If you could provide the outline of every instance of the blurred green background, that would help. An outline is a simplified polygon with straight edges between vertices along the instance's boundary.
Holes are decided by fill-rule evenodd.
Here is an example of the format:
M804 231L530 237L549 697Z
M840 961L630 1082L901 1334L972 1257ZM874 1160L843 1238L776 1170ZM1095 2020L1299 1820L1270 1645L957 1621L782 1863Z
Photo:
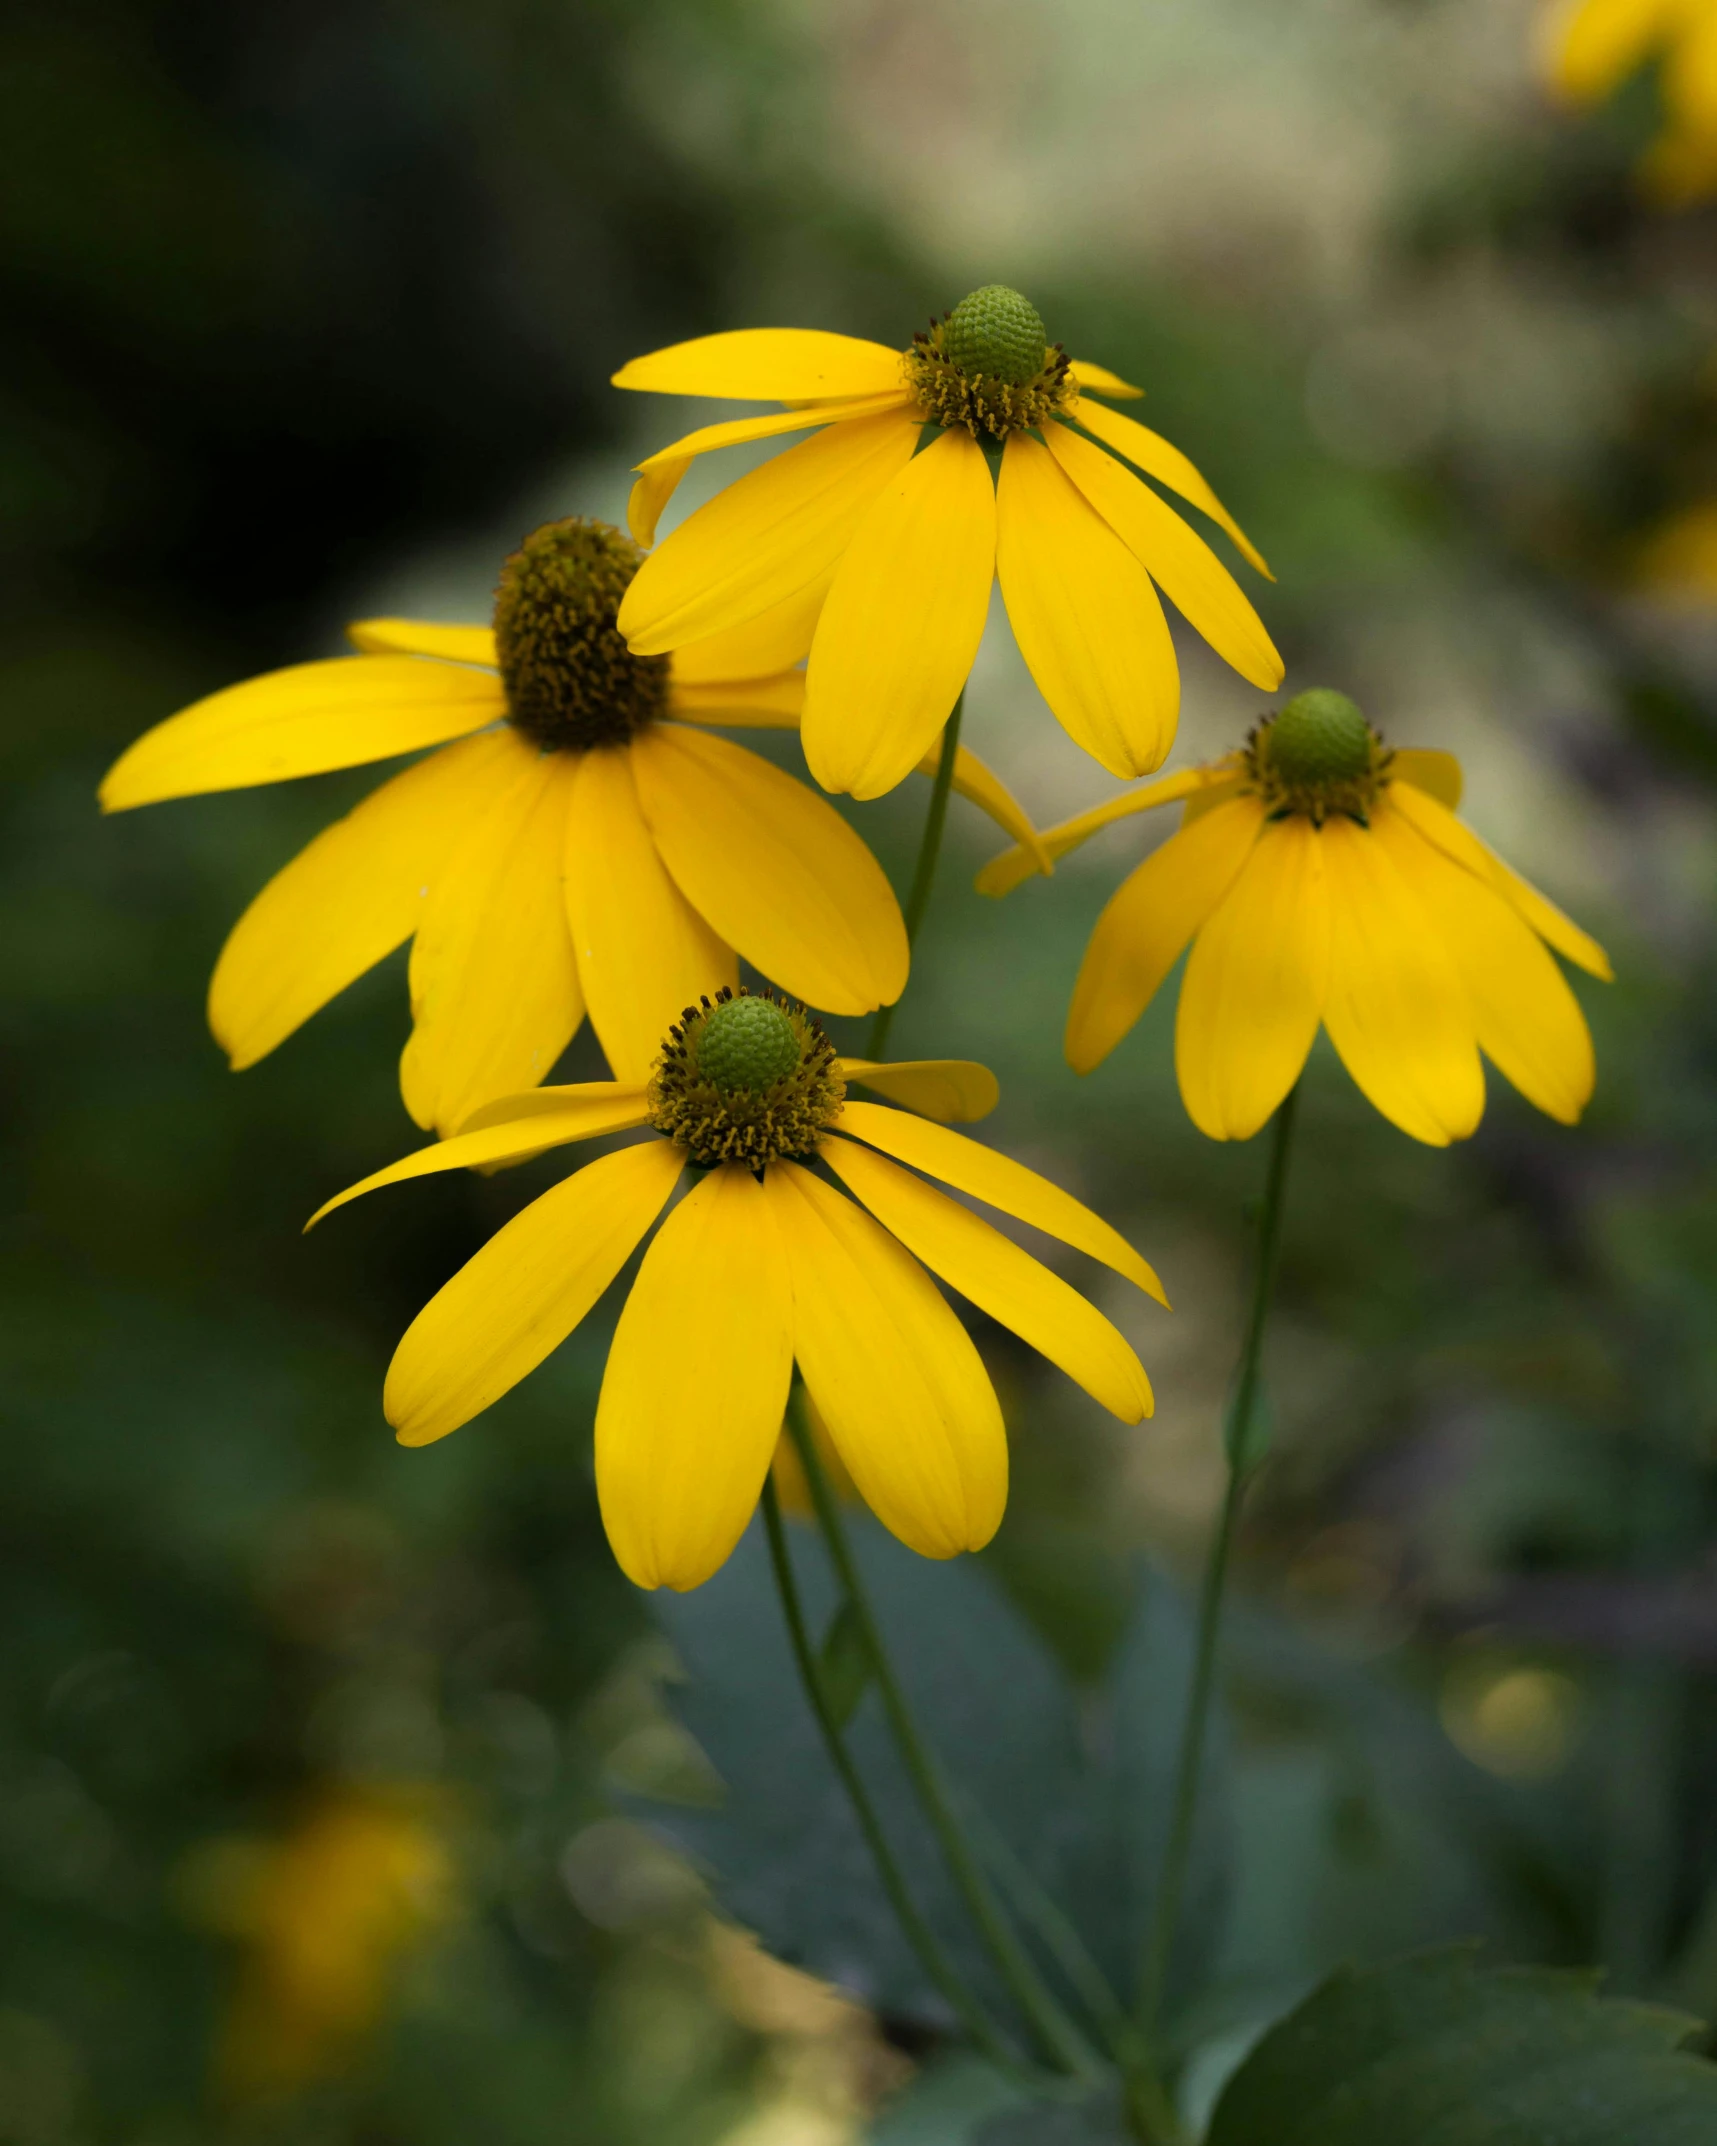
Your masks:
M619 2143L840 2146L923 2050L710 1928L696 1880L615 1806L693 1765L660 1703L674 1660L600 1537L588 1436L613 1305L486 1419L429 1451L396 1449L379 1412L387 1354L417 1306L552 1170L415 1186L298 1235L319 1200L415 1142L393 1082L406 1024L402 962L389 963L253 1072L230 1076L201 1024L202 990L225 929L274 868L374 781L365 772L98 820L94 784L133 734L224 682L336 649L347 616L483 617L500 557L540 519L623 509L628 464L703 415L607 389L624 358L693 333L779 321L898 342L980 281L1022 284L1061 341L1148 387L1150 420L1198 459L1281 577L1255 593L1300 685L1351 690L1394 742L1452 747L1468 767L1468 817L1610 945L1621 980L1578 989L1599 1037L1599 1097L1577 1132L1540 1120L1498 1081L1476 1140L1432 1154L1373 1117L1325 1054L1310 1072L1271 1365L1278 1448L1251 1509L1235 1638L1237 1901L1207 2059L1335 1960L1473 1932L1516 1959L1608 1962L1617 1984L1717 2012L1717 1564L1711 1552L1717 1389L1717 1024L1713 933L1717 606L1640 590L1633 564L1653 527L1717 489L1717 220L1643 207L1629 175L1655 120L1649 79L1596 115L1555 111L1535 81L1527 0L992 0L359 0L263 10L134 0L19 0L0 32L0 670L4 670L5 1488L0 1510L0 2142ZM991 1137L1093 1198L1161 1268L1174 1317L1113 1301L1158 1382L1156 1421L1130 1434L991 1331L1017 1455L1013 1509L987 1564L1078 1677L1102 1665L1141 1549L1190 1570L1219 1488L1219 1431L1262 1155L1203 1143L1183 1117L1170 1073L1171 994L1088 1082L1062 1065L1059 1032L1080 946L1114 879L1167 827L1132 821L998 907L969 891L994 834L962 805L896 1048L986 1058L1005 1085ZM1107 787L1038 702L997 617L969 697L969 738L1046 823ZM1181 764L1239 740L1257 699L1187 635ZM854 815L901 883L925 796L916 785Z

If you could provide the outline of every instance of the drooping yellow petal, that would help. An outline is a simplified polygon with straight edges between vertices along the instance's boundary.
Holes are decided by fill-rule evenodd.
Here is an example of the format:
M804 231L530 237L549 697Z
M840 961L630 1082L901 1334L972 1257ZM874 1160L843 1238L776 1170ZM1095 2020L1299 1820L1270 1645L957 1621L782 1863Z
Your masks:
M489 1171L536 1156L555 1146L632 1128L647 1122L647 1103L643 1087L617 1083L576 1084L557 1091L559 1099L552 1109L535 1108L540 1098L530 1097L532 1107L507 1118L496 1118L422 1148L362 1180L323 1204L305 1225L306 1231L332 1212L370 1191L425 1175L466 1168ZM524 1099L514 1097L503 1100L520 1104ZM488 1108L475 1116L488 1118Z
M902 387L903 353L873 342L825 331L787 328L740 330L696 338L630 361L611 378L616 387L652 392L716 398L791 402L877 394Z
M476 819L520 779L522 746L512 732L503 730L456 742L391 778L356 808L317 837L262 890L237 923L222 949L210 986L208 1013L211 1028L235 1071L256 1063L317 1010L412 934L420 922L430 882Z
M681 892L666 869L639 804L629 749L611 748L587 753L579 760L565 835L565 905L584 999L612 1071L622 1080L646 1080L669 1029L687 1006L739 980L735 955Z
M485 1101L545 1080L583 1018L583 1006L560 890L561 855L575 763L569 754L534 755L520 746L521 780L479 818L431 882L407 971L414 1025L401 1060L401 1088L406 1107L418 1124L448 1133Z
M1040 691L1070 736L1112 773L1127 779L1160 765L1174 739L1181 686L1172 638L1148 572L1037 440L1021 432L1007 441L997 493L996 566L1014 637Z
M543 1195L505 1225L437 1294L412 1323L395 1352L384 1387L384 1411L403 1445L422 1446L440 1438L479 1414L541 1363L591 1310L664 1206L684 1167L684 1154L670 1143L652 1139L595 1160Z
M1585 1018L1554 958L1512 905L1491 884L1459 866L1382 799L1372 811L1372 832L1418 895L1434 927L1447 946L1471 1001L1480 1049L1530 1102L1564 1124L1577 1123L1596 1082L1594 1052Z
M618 1562L635 1585L685 1590L699 1585L724 1563L754 1512L780 1431L793 1362L793 1294L787 1255L765 1187L743 1166L727 1164L709 1173L674 1210L650 1247L619 1319L595 1417L595 1465L603 1522Z
M1247 1139L1265 1123L1298 1078L1317 1032L1329 975L1330 925L1320 835L1307 818L1293 816L1263 825L1239 873L1195 938L1180 991L1174 1057L1183 1101L1196 1126L1213 1139Z
M641 732L631 747L631 763L642 813L662 859L685 898L723 940L788 994L835 1014L859 1015L898 998L906 980L910 954L900 910L886 876L862 840L819 794L744 748L673 724Z
M1121 399L1142 399L1145 391L1126 382L1109 370L1090 361L1070 360L1069 373L1083 391Z
M1604 981L1613 980L1613 970L1604 949L1535 888L1515 873L1469 828L1429 794L1406 785L1393 789L1391 801L1416 829L1459 864L1491 882L1516 908L1528 924L1566 959Z
M1320 835L1328 890L1330 926L1329 984L1324 1009L1324 1024L1351 1077L1377 1109L1407 1134L1436 1147L1471 1134L1483 1113L1484 1087L1472 1000L1423 901L1372 832L1338 816L1327 821Z
M1187 796L1182 807L1181 828L1185 828L1223 804L1241 796L1247 788L1248 778L1242 770L1223 777L1217 770L1218 777Z
M1283 663L1250 601L1212 550L1147 484L1113 457L1063 424L1052 423L1044 434L1051 452L1079 489L1139 559L1153 579L1200 635L1241 675L1265 691L1273 691L1285 675Z
M820 1148L821 1157L886 1228L940 1278L1051 1361L1122 1421L1134 1424L1154 1411L1150 1383L1136 1354L1112 1323L1072 1287L978 1216L870 1149L833 1137Z
M839 1122L839 1130L1014 1217L1105 1264L1166 1306L1167 1300L1154 1270L1116 1230L1077 1199L1024 1165L965 1136L897 1110L848 1099Z
M749 684L795 670L808 653L821 596L802 593L721 633L677 647L669 660L672 689L677 694L689 688L745 682Z
M628 501L628 524L635 541L646 548L654 544L659 517L694 460L701 454L734 445L890 410L905 410L910 400L901 388L891 393L713 424L695 431L636 465L638 473Z
M1015 838L1028 862L1028 869L1050 876L1054 865L1026 811L989 766L963 745L957 746L952 790L984 811L1002 830ZM942 742L938 737L918 764L917 772L934 780L939 768Z
M971 1061L945 1060L878 1063L845 1056L836 1062L843 1078L885 1096L911 1110L942 1123L974 1122L988 1115L1000 1100L999 1084L989 1068Z
M1574 102L1588 103L1605 97L1637 70L1674 27L1677 0L1564 0L1546 17L1541 34L1545 67L1554 88Z
M966 680L982 634L995 567L996 517L994 489L983 453L963 430L949 428L888 481L859 524L831 583L812 645L801 734L808 766L824 788L869 799L892 789L912 770L941 731Z
M1081 403L1074 412L1077 421L1139 469L1202 510L1226 532L1249 563L1268 578L1274 579L1265 561L1192 461L1169 441L1120 412L1112 411L1100 403Z
M1463 775L1459 760L1450 752L1423 748L1396 748L1391 756L1389 774L1390 780L1408 783L1432 797L1452 812L1459 807L1463 791Z
M210 696L144 733L111 768L98 793L103 811L117 811L160 800L259 784L343 768L440 744L486 726L507 713L499 678L470 667L403 656L355 655L278 670Z
M359 652L420 656L495 669L499 663L492 626L452 624L388 617L351 622L346 629L347 638Z
M1008 1462L1004 1426L992 1385L971 1340L933 1283L903 1245L856 1205L792 1162L770 1164L763 1184L785 1241L792 1275L794 1348L807 1385L854 1482L874 1512L903 1541L924 1556L944 1558L985 1546L999 1524L1006 1502Z
M1170 838L1139 864L1105 905L1087 946L1070 1003L1064 1041L1066 1059L1076 1072L1088 1073L1108 1055L1133 1027L1189 941L1216 909L1242 868L1265 820L1256 798L1232 800Z
M627 590L618 615L619 629L638 654L663 653L728 631L799 600L815 610L866 509L911 456L919 429L917 418L886 415L830 426L739 479L690 516L646 559Z
M1081 845L1091 835L1120 820L1152 808L1193 796L1218 777L1219 771L1203 768L1182 769L1142 788L1121 793L1102 804L1040 833L1039 839L1050 860L1058 859ZM1012 891L1036 870L1031 854L1022 845L991 860L979 873L975 882L978 892L998 898Z

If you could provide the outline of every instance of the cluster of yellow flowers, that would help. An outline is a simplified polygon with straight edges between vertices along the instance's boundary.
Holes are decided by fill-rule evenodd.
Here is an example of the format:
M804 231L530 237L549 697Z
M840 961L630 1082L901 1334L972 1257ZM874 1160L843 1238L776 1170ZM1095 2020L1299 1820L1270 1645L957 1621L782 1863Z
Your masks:
M406 1108L439 1139L327 1204L427 1172L514 1164L568 1142L638 1132L520 1212L424 1309L395 1354L383 1402L402 1442L421 1445L464 1424L532 1370L581 1321L659 1220L614 1336L595 1427L599 1498L617 1559L640 1586L695 1587L726 1559L759 1501L795 1373L851 1482L898 1537L930 1557L981 1547L1000 1523L1008 1477L1002 1412L977 1351L932 1274L1023 1338L1127 1423L1151 1412L1151 1388L1132 1346L1088 1300L932 1179L1085 1253L1162 1301L1154 1271L1105 1221L1044 1178L951 1128L994 1107L994 1078L959 1060L891 1064L837 1053L812 1012L850 1016L893 1004L908 978L909 929L869 848L819 794L718 732L793 727L821 787L874 799L919 770L980 805L1014 842L979 881L999 896L1120 817L1179 801L1182 826L1120 886L1097 924L1073 993L1066 1052L1086 1072L1114 1049L1189 944L1175 1042L1185 1107L1212 1138L1249 1137L1292 1090L1321 1025L1364 1094L1405 1133L1437 1145L1472 1133L1485 1103L1481 1055L1550 1116L1576 1120L1593 1087L1591 1039L1552 950L1602 976L1604 953L1457 820L1461 773L1447 753L1390 749L1349 698L1314 688L1275 708L1227 758L1127 792L1046 833L957 737L961 699L997 578L1019 648L1057 720L1111 774L1149 776L1174 744L1181 683L1161 596L1245 679L1272 694L1284 668L1249 598L1164 492L1202 512L1260 572L1264 562L1186 456L1112 405L1140 393L1100 366L1067 356L1020 293L988 285L905 349L793 328L716 334L632 362L617 386L780 406L692 433L640 465L627 534L580 518L538 529L501 570L492 626L368 620L350 629L358 654L274 673L206 699L142 737L106 778L109 810L431 749L311 844L257 896L218 959L209 1019L236 1067L256 1062L358 975L409 938L412 1027L400 1074ZM656 520L693 458L731 443L810 434L722 491L656 545ZM542 1087L587 1012L614 1079ZM742 957L774 990L740 986Z

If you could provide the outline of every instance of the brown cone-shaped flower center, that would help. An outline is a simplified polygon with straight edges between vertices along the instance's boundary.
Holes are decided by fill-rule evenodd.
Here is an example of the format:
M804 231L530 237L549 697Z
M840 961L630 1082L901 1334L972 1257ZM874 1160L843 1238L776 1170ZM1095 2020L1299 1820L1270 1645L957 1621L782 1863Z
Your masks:
M544 750L582 750L623 743L666 711L669 692L670 658L633 655L615 626L620 602L643 557L631 538L603 522L574 517L540 527L505 561L496 594L494 624L499 665L513 725Z

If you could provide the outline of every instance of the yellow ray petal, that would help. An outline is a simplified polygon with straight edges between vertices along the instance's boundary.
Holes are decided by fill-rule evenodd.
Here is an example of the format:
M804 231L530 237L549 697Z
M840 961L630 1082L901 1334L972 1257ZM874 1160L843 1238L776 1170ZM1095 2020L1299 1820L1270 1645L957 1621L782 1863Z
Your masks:
M1049 876L1054 865L1028 814L989 766L962 745L957 746L952 785L955 792L980 808L1005 832L1013 835L1027 861L1027 872L1034 870ZM917 772L933 779L939 770L942 741L939 736L918 764Z
M1066 1059L1076 1072L1088 1073L1108 1055L1133 1027L1189 941L1216 909L1241 869L1265 820L1256 798L1233 800L1170 837L1138 865L1105 905L1087 946L1071 999L1064 1041Z
M903 1541L924 1556L942 1558L983 1547L995 1533L1007 1500L1007 1446L999 1405L976 1349L946 1302L908 1251L863 1210L792 1162L770 1164L763 1184L787 1247L794 1297L794 1345L805 1381L853 1480L874 1512Z
M1121 1421L1134 1424L1154 1412L1150 1383L1133 1349L1110 1321L1073 1288L975 1214L871 1150L834 1137L820 1148L821 1157L877 1219L941 1279L1050 1360Z
M324 1203L304 1226L307 1231L332 1212L368 1192L425 1175L466 1168L488 1171L531 1158L554 1146L633 1128L646 1122L647 1104L643 1087L598 1082L562 1091L565 1098L557 1109L531 1111L432 1143L375 1173Z
M1182 830L1223 804L1244 794L1249 780L1242 770L1222 777L1218 769L1216 779L1188 795L1183 804L1181 823Z
M1609 94L1640 67L1675 25L1676 0L1563 0L1545 17L1540 33L1544 66L1555 89L1574 102L1595 102Z
M1163 804L1193 796L1218 776L1218 771L1201 768L1182 769L1142 788L1124 792L1087 811L1040 833L1041 845L1052 861L1074 850L1095 833L1119 820ZM978 874L975 884L980 893L999 898L1020 885L1036 869L1030 854L1022 845L991 860Z
M591 1107L601 1111L646 1093L643 1085L608 1080L545 1086L504 1095L485 1103L458 1124L454 1138L499 1126L520 1126L527 1120L543 1117L557 1117L570 1109L576 1112Z
M787 1254L764 1186L740 1165L725 1165L709 1173L675 1209L651 1245L622 1312L609 1356L594 1427L597 1485L605 1528L621 1569L639 1587L694 1588L724 1564L755 1509L781 1427L793 1361L793 1296Z
M672 713L683 721L714 726L798 730L802 714L805 682L803 671L789 671L755 679L674 686L670 704Z
M1099 394L1121 399L1142 399L1145 391L1124 381L1106 368L1088 361L1073 359L1069 365L1070 375L1085 392Z
M836 1061L844 1078L938 1122L972 1122L987 1116L999 1103L999 1084L990 1069L976 1062L951 1060L879 1063L848 1057Z
M1509 868L1475 833L1430 795L1406 784L1392 790L1391 801L1420 833L1465 868L1488 880L1512 903L1528 924L1566 959L1604 981L1613 980L1613 970L1604 949L1535 888Z
M1330 911L1330 970L1323 1022L1351 1077L1378 1110L1407 1134L1436 1147L1472 1133L1483 1113L1484 1093L1473 1004L1444 942L1415 890L1373 834L1342 817L1327 821L1321 833Z
M1150 577L1134 555L1066 476L1046 448L1022 432L1007 441L998 488L996 566L1015 639L1039 689L1068 734L1112 773L1126 779L1159 766L1172 744L1179 712L1180 682L1173 642Z
M803 593L724 632L675 648L669 665L674 693L695 687L754 682L794 671L808 653L821 598L814 591L808 599Z
M1453 754L1439 750L1419 748L1396 748L1392 755L1389 768L1390 780L1408 783L1425 792L1452 812L1459 807L1463 791L1463 775L1459 761Z
M476 819L519 780L527 749L511 730L500 730L452 744L394 777L314 840L263 889L237 923L222 949L210 986L208 1013L211 1028L236 1071L257 1062L318 1009L412 934L421 918L429 883Z
M1244 677L1266 691L1273 691L1285 675L1283 663L1250 601L1214 553L1145 482L1096 445L1059 423L1048 426L1045 437L1052 454L1094 507L1135 554L1156 583L1213 649Z
M1120 1234L1077 1199L1027 1167L967 1137L897 1110L849 1099L839 1122L839 1130L1099 1260L1166 1306L1167 1300L1154 1270Z
M494 1096L529 1087L546 1078L583 1018L583 1004L561 897L561 857L575 762L568 754L523 757L523 779L478 820L430 884L408 969L414 1027L401 1060L401 1093L415 1122L447 1133Z
M490 626L453 624L388 617L356 621L346 626L347 637L358 651L368 653L393 653L432 658L495 669L499 664L493 630Z
M1494 887L1459 866L1382 799L1372 811L1373 833L1419 898L1450 953L1473 1006L1478 1045L1509 1081L1537 1107L1566 1125L1578 1122L1596 1082L1593 1046L1585 1018L1554 958L1509 902Z
M661 653L714 637L798 601L815 609L860 519L879 493L910 458L920 428L916 418L885 415L831 426L745 475L689 517L645 560L622 601L617 624L637 654Z
M276 671L212 695L153 728L129 748L108 772L99 793L103 811L117 811L160 800L282 780L357 765L434 745L484 727L507 713L499 679L477 669L404 656L348 656Z
M995 567L996 517L994 489L983 453L964 431L948 428L889 480L856 529L830 585L811 650L801 735L808 765L824 788L869 799L892 789L911 771L943 728L968 675L982 634Z
M658 519L694 460L702 454L729 446L827 424L909 407L909 397L898 386L895 392L710 425L693 432L641 462L628 502L628 524L635 541L646 548L655 543Z
M1317 1032L1329 974L1330 924L1319 833L1307 819L1296 816L1263 825L1240 871L1194 940L1181 988L1175 1036L1176 1068L1183 1101L1198 1128L1213 1139L1246 1139L1264 1124L1299 1076Z
M1249 563L1268 578L1274 579L1265 561L1192 461L1169 441L1120 412L1110 410L1099 403L1083 403L1073 412L1078 422L1139 469L1202 510L1226 532Z
M693 339L630 361L611 378L616 387L652 392L729 399L793 401L874 394L900 388L904 377L902 352L872 342L825 331L787 328L740 330Z
M905 929L890 883L861 839L820 795L743 747L675 725L661 725L639 735L630 752L642 812L664 863L688 902L729 945L788 994L833 1013L857 1015L900 997L910 961Z
M539 1198L510 1221L440 1290L409 1327L393 1357L384 1388L384 1411L402 1444L415 1447L433 1442L481 1413L545 1359L593 1307L664 1206L683 1168L683 1153L667 1142L651 1140L597 1159Z
M566 831L565 900L582 992L611 1069L622 1080L646 1080L669 1029L688 1005L738 981L736 957L676 886L660 857L638 801L628 749L606 749L585 754L579 763Z

